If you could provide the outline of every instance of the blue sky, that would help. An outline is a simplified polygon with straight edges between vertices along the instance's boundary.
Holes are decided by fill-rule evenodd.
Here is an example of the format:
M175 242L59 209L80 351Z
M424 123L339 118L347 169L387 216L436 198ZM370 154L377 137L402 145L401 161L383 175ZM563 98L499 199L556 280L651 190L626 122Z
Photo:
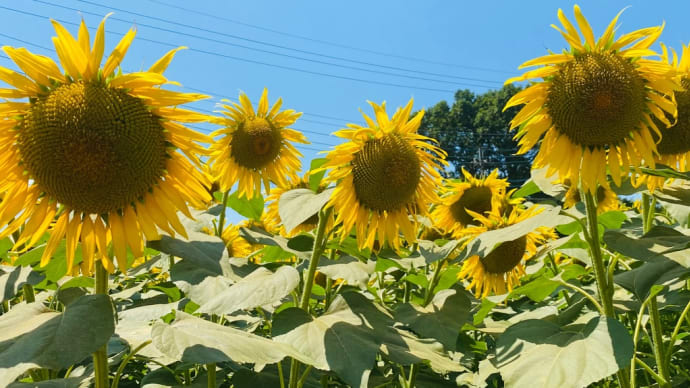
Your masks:
M371 111L365 100L386 101L391 110L415 97L415 108L429 107L442 100L452 101L454 90L466 88L479 93L500 87L505 79L517 74L517 66L528 59L546 54L547 50L561 51L565 46L564 39L548 25L557 22L556 12L560 6L571 19L573 2L559 1L342 1L319 1L101 0L0 0L0 41L4 45L23 46L34 52L54 57L51 38L54 34L48 18L56 18L76 35L76 24L83 17L94 30L105 13L114 12L106 27L106 53L130 26L137 25L138 34L123 64L124 71L145 69L172 47L183 45L191 49L179 53L166 73L169 79L180 82L187 91L202 91L213 95L208 101L193 104L197 108L211 111L221 98L236 99L239 91L244 91L256 102L264 87L268 88L271 102L281 95L285 106L305 113L294 127L303 131L313 143L302 150L306 161L340 141L331 134L348 122L362 122L358 110ZM580 5L598 36L619 10L630 5L618 22L622 33L667 22L661 41L675 48L690 41L687 18L690 13L690 1L579 1ZM0 65L13 67L8 59L0 57Z

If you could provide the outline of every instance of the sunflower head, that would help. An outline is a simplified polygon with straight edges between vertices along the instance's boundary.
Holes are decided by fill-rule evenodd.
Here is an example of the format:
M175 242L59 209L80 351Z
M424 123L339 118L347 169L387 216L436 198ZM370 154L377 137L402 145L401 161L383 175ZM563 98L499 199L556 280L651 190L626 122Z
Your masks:
M615 38L614 31L620 13L614 18L600 38L596 40L589 24L576 4L574 10L579 32L560 9L557 15L564 29L554 26L570 45L570 50L559 54L554 53L525 62L521 67L542 66L510 80L506 83L543 77L543 82L535 83L513 96L505 107L526 104L511 122L511 129L518 127L519 153L525 153L542 140L534 165L535 169L548 166L547 177L557 173L562 181L567 178L574 182L581 182L585 190L595 192L598 183L606 182L607 166L615 182L619 186L622 174L627 174L630 165L654 164L653 155L658 151L651 133L660 131L651 117L666 119L665 114L676 117L676 106L672 97L674 92L681 89L675 78L676 71L667 64L642 58L657 55L650 47L662 32L663 26L641 29Z
M597 213L601 214L608 211L616 210L620 207L617 194L607 186L601 185L597 187L595 199L597 204ZM574 206L578 203L582 202L580 191L576 185L571 185L568 179L566 180L564 185L569 186L564 198L563 208L569 208Z
M400 246L399 231L403 233L408 242L415 241L417 224L408 216L420 213L425 215L428 204L436 201L435 187L440 179L438 169L445 165L445 153L433 143L434 141L417 133L423 114L423 110L410 118L413 100L399 110L390 118L386 112L384 104L370 103L375 113L375 121L363 113L367 126L348 124L348 128L339 131L335 134L350 141L335 147L327 156L327 161L321 168L331 170L325 183L333 182L337 184L328 206L334 206L336 215L336 224L342 223L342 240L349 234L353 226L357 227L357 240L360 248L373 248L377 238L382 245L387 241L397 250Z
M464 261L461 270L458 274L458 279L471 279L466 289L473 289L475 294L478 298L487 296L491 294L503 294L511 291L519 282L520 277L525 274L524 267L524 262L530 259L536 252L538 246L549 240L557 238L553 228L539 227L534 230L516 239L503 242L485 256L474 255ZM483 216L475 213L475 218L481 221L480 226L466 228L459 233L459 237L468 237L467 245L478 235L489 230L497 230L518 223L539 213L535 208L523 209L516 206L508 215L493 212Z
M240 93L239 104L225 100L222 106L225 117L216 119L216 123L224 127L214 133L219 139L212 144L210 162L222 190L227 191L237 182L239 194L250 198L261 193L261 185L263 181L266 192L270 192L270 183L272 182L279 186L285 186L288 179L295 177L301 166L299 159L302 155L291 143L309 143L301 133L289 128L302 115L292 110L280 111L283 99L278 99L269 111L267 89L263 90L256 112L246 94Z
M661 118L653 117L654 124L659 128L669 127L661 130L661 134L653 133L653 138L657 145L658 154L656 162L669 166L679 171L684 172L690 170L690 90L690 55L688 46L683 46L682 54L680 59L675 51L662 44L662 60L672 65L678 72L678 79L684 90L674 92L674 98L677 104L677 119L667 114ZM639 183L646 182L648 188L652 191L664 185L665 179L661 177L649 176L643 176Z
M239 225L227 225L223 230L221 238L225 244L229 257L238 257L242 258L247 256L257 249L239 235Z
M198 156L207 153L197 142L209 143L209 138L188 128L181 123L206 121L208 116L176 107L207 97L199 94L169 91L162 88L169 81L162 75L178 49L171 50L146 71L126 74L116 72L136 34L133 28L126 34L101 66L105 42L105 19L101 22L92 45L88 29L83 20L76 38L56 21L52 21L57 35L53 40L62 69L50 58L34 54L24 48L2 47L5 52L25 75L0 66L0 78L14 88L0 90L0 97L18 100L0 103L0 166L6 173L0 189L4 201L0 205L0 226L2 238L23 228L15 246L30 249L48 229L51 235L41 258L42 266L47 263L61 240L65 237L67 266L74 274L78 261L82 273L92 273L94 259L100 260L109 271L114 271L111 251L123 271L128 265L128 250L137 258L143 255L143 241L160 238L158 227L172 235L186 233L176 214L179 211L189 216L188 204L200 206L211 198L206 188L210 183L206 174L199 170L202 164ZM82 258L74 258L80 241Z
M506 179L498 179L498 168L483 178L473 176L463 168L464 181L446 180L442 190L441 200L432 211L431 216L435 224L450 234L455 234L466 226L482 224L472 214L485 215L490 212L498 212L504 207L506 200L506 190L509 185Z

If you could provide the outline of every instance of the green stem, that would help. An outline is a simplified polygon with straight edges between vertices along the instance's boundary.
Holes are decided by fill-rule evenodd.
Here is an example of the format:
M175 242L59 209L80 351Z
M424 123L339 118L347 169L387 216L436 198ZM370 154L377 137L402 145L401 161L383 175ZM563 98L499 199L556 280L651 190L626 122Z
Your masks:
M141 344L130 352L123 360L119 366L116 372L111 388L118 388L119 382L122 374L126 366L129 362L139 351L152 342L153 341L149 340Z
M690 302L688 302L680 315L672 333L669 345L668 345L665 356L666 365L670 365L670 360L672 355L675 342L680 329L684 320L688 315L690 311Z
M93 353L94 373L95 375L94 380L96 388L107 388L109 384L109 375L107 355L107 343ZM99 294L108 295L108 274L100 260L95 262L95 294Z
M230 190L228 190L223 194L221 211L219 217L219 221L217 226L216 235L221 238L223 230L224 226L226 209L227 205L227 201L229 196Z
M186 369L184 372L184 385L189 386L192 384L191 373L189 369Z
M310 364L305 370L302 375L298 382L297 387L298 388L302 388L306 381L312 368L312 367Z
M319 212L319 219L312 253L307 273L304 282L304 286L299 305L300 308L309 313L309 303L311 296L316 270L322 253L323 253L325 246L324 242L326 234L326 227L332 212L333 207L329 207ZM297 388L298 378L300 362L292 357L291 361L289 383L289 388Z
M281 388L285 388L284 377L284 375L282 367L282 360L277 363L278 375L279 373L280 386Z
M210 364L206 364L207 374L207 387L210 388L215 388L216 386L216 363L208 363Z
M419 368L419 364L413 364L410 369L409 377L407 381L407 387L410 388L414 388L415 386L415 382L417 373Z
M661 325L659 311L656 296L653 296L650 300L649 306L650 322L652 333L654 354L657 365L658 374L662 377L663 381L658 380L660 388L665 388L670 387L669 380L670 382L669 372L665 362L664 351L664 347L662 333L663 329Z
M589 234L589 243L592 261L596 279L599 296L605 315L609 317L614 317L615 313L613 308L611 287L608 283L607 274L604 264L600 245L599 236L596 204L590 191L585 191L584 194L586 211L587 215Z
M650 367L645 363L641 360L637 358L634 359L634 360L636 364L637 364L643 367L653 378L659 382L661 388L661 381L664 381L667 385L667 382L659 375Z
M441 260L436 263L436 268L435 268L430 282L427 288L424 302L424 306L428 305L434 297L434 289L438 283L440 276L441 270L445 260Z
M647 233L650 229L649 225L650 201L650 195L647 193L642 193L641 204L643 227L643 233Z
M605 311L601 305L593 296L588 293L583 289L577 286L570 284L560 279L556 281L562 285L571 289L579 293L589 300L592 304L596 307L600 314L605 315Z
M24 296L26 303L31 303L35 302L35 295L33 287L28 283L24 283L22 287Z

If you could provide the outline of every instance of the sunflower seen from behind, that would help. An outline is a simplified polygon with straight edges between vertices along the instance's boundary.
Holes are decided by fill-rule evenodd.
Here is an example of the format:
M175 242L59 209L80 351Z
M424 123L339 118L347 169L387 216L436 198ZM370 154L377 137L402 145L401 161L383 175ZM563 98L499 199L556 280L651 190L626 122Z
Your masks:
M615 30L619 15L613 19L601 37L596 40L589 24L576 4L574 11L579 32L560 9L557 15L564 29L551 25L563 35L570 46L570 50L551 54L525 62L521 67L541 66L518 77L509 79L506 84L541 77L543 81L534 83L511 98L505 108L525 104L511 122L511 129L518 128L519 154L524 153L541 143L533 164L533 168L548 167L547 176L558 174L561 181L567 178L572 182L581 182L584 189L593 193L599 183L606 181L607 167L615 183L620 186L621 177L626 175L630 166L653 165L657 148L651 133L663 134L664 128L660 128L652 121L653 116L668 125L667 115L676 116L676 106L672 99L673 93L681 88L674 80L675 70L665 63L643 58L659 54L650 49L663 30L663 26L644 28L615 38Z
M470 225L481 225L480 221L475 219L471 212L485 215L489 212L499 212L505 203L506 190L509 185L506 179L498 179L499 170L495 169L487 176L483 178L473 176L462 167L463 181L446 179L441 189L442 193L440 202L432 209L431 216L435 225L451 235L455 235L464 228Z
M335 135L349 141L337 146L327 154L327 160L321 169L331 169L325 179L326 183L336 183L336 187L327 206L333 206L336 216L335 225L342 225L340 239L344 240L355 227L359 249L372 248L377 240L382 247L386 241L395 249L401 248L400 231L409 243L416 241L417 223L410 219L411 215L420 214L425 215L430 204L439 200L435 190L440 181L439 169L446 165L445 152L435 145L434 140L416 133L424 113L422 110L410 118L413 102L412 98L404 108L398 108L391 118L386 112L385 105L370 102L375 114L374 119L363 113L367 125L348 124L346 129L339 130Z
M617 194L607 185L601 185L597 187L594 197L597 207L597 213L600 214L610 211L618 210L620 207ZM583 202L580 191L576 185L570 185L569 179L564 183L569 186L563 199L563 208L570 208L576 206L578 203Z
M270 191L270 182L280 186L285 186L289 178L294 177L301 167L300 159L302 155L292 143L308 143L305 137L299 132L289 128L302 114L291 109L280 111L283 100L279 98L269 110L268 89L264 89L256 111L246 94L240 93L238 104L224 99L222 114L227 116L214 121L224 127L211 135L221 137L211 145L210 163L222 191L229 191L237 182L239 195L251 198L261 193L262 182L266 192Z
M465 260L458 275L458 279L470 279L466 288L472 290L477 298L483 298L492 294L500 295L511 291L520 281L520 277L525 274L525 262L534 256L537 250L538 246L557 237L553 229L546 227L539 227L534 230L512 241L505 241L496 247L486 256L473 255ZM465 246L482 233L507 227L528 219L541 211L537 208L522 209L516 206L507 214L492 212L485 216L475 213L475 218L481 222L481 226L472 226L464 229L458 233L458 238L467 238Z
M127 269L128 248L135 257L142 257L144 240L160 239L158 227L172 235L186 233L176 214L179 211L189 216L188 204L200 207L211 198L207 191L208 178L197 169L201 163L198 155L206 152L197 142L209 143L209 138L188 128L181 123L206 121L207 116L176 106L207 98L200 94L176 92L160 88L169 81L162 75L178 49L171 50L146 71L124 74L116 72L136 33L133 28L123 37L101 67L105 41L105 18L97 30L93 44L83 20L76 39L58 22L52 21L57 35L53 40L62 70L51 58L31 53L25 48L2 47L5 52L25 75L0 66L0 78L13 87L0 90L0 97L15 100L0 103L0 168L4 173L0 183L0 192L4 199L0 205L0 226L4 226L0 238L19 232L14 248L24 251L35 245L50 228L50 237L41 257L41 265L46 265L62 240L66 237L66 260L68 269L74 269L77 244L81 243L81 271L87 275L93 271L94 258L100 259L107 271L114 271L111 251L121 270Z

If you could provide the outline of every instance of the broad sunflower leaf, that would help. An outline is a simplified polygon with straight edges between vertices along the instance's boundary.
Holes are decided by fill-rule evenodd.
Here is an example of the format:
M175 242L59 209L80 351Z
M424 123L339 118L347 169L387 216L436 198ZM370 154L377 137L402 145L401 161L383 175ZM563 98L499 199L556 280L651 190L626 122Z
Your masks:
M299 285L300 277L298 271L291 266L282 266L274 272L262 267L257 268L250 274L206 301L202 304L197 312L202 313L223 315L232 313L240 309L250 309L255 307L274 304L292 292Z
M204 233L188 231L189 239L185 239L181 236L173 237L162 235L160 240L150 241L146 244L150 247L164 253L181 258L200 267L215 273L222 274L232 272L229 267L228 257L224 242L219 237L209 235Z
M530 172L531 176L531 180L539 189L543 193L552 197L559 199L563 198L569 187L562 185L564 184L557 183L557 176L555 175L547 177L546 174L548 167L537 169L532 169Z
M309 189L293 189L282 194L279 199L279 214L283 225L288 233L301 224L313 216L318 214L322 207L329 201L334 188L329 188L320 193L316 193Z
M683 181L679 180L667 185L666 185L661 189L654 192L654 195L658 201L680 225L687 225L690 218L690 181Z
M23 286L25 284L35 285L43 281L44 276L32 270L32 268L28 266L19 266L15 267L7 266L0 266L0 302L8 300L14 297Z
M251 228L240 227L240 236L246 240L251 244L256 244L272 246L276 246L284 251L295 255L303 259L308 260L311 256L311 252L296 250L290 247L289 240L281 236L272 234L255 227Z
M447 242L441 246L437 245L434 241L424 240L419 240L418 245L419 251L410 256L412 258L416 257L417 254L423 257L427 264L429 264L445 259L453 253L463 240L452 240Z
M510 226L482 233L472 240L465 248L461 254L461 257L469 257L473 255L478 255L483 258L490 253L497 246L506 241L511 241L519 238L533 231L539 227L553 227L560 224L570 222L571 219L565 216L559 215L560 207L543 205L543 210L539 213L529 218Z
M361 288L365 287L371 275L375 271L376 261L369 260L365 262L356 258L351 256L344 255L335 260L331 260L323 257L319 262L318 271L333 280L343 279L347 284L356 286Z
M313 364L312 360L296 351L292 346L226 326L222 326L177 310L175 321L169 325L163 322L155 322L152 328L152 336L153 344L165 355L179 361L202 364L233 361L239 363L269 364L277 362L288 356L293 357L307 364Z
M238 190L230 195L228 197L226 205L244 217L255 220L260 220L264 209L264 199L258 192L253 198L249 199L245 197L240 197ZM222 197L218 201L222 201Z
M322 170L318 172L314 173L312 171L320 167L327 162L328 159L324 158L316 158L311 161L310 165L309 182L310 189L315 192L318 190L322 180L327 170Z
M610 230L604 233L604 241L609 248L624 255L638 260L652 262L666 259L674 261L686 267L690 267L690 236L686 235L675 229L665 226L657 225L646 234L640 237L632 235L628 235L620 231Z
M611 375L620 369L629 366L633 353L632 339L626 328L616 320L607 317L595 316L585 324L577 324L561 327L554 323L541 320L529 320L520 322L508 328L497 340L495 366L499 369L506 386L518 388L525 387L581 388Z
M529 179L516 191L511 195L511 198L523 198L536 193L540 192L541 190L537 184L531 179Z
M15 382L8 385L7 388L88 388L91 384L90 380L83 376L75 377L61 378L41 381L31 382L32 383Z
M410 303L401 304L396 307L394 315L396 320L406 324L422 338L434 338L444 345L445 349L454 350L459 331L470 317L471 302L465 293L451 289L441 291L435 295L430 304L425 307L414 305Z
M671 285L684 280L690 273L690 269L686 268L671 260L659 260L661 261L648 262L637 268L623 272L614 276L614 282L631 292L640 300L645 300L654 285Z
M63 369L88 358L92 352L107 343L114 331L114 320L110 299L104 295L88 295L80 298L69 305L63 313L52 311L37 302L19 305L9 312L0 317L0 383L8 384L29 369L36 368Z

